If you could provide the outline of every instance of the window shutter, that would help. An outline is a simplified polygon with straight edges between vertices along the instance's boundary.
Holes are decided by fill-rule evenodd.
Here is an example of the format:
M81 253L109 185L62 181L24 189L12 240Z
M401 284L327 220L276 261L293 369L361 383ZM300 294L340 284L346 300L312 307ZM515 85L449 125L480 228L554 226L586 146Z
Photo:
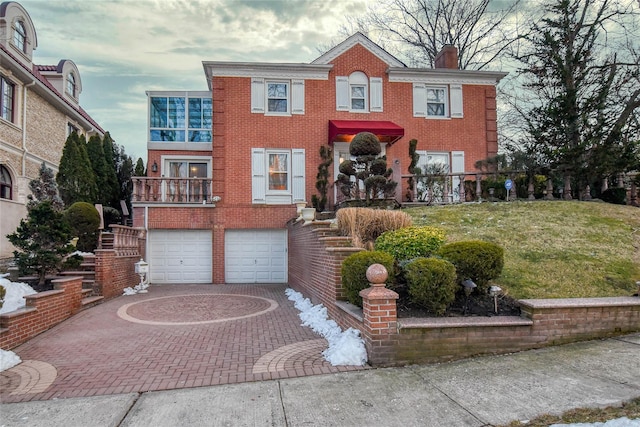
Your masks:
M291 114L304 114L305 110L305 84L304 80L292 80L291 85L292 85L291 94L292 99L291 102Z
M413 83L413 117L426 117L426 109L427 105L426 96L426 86L422 83Z
M462 89L462 85L458 84L450 84L450 106L451 118L463 118L463 106Z
M382 112L383 110L382 78L372 77L370 80L370 112Z
M251 113L265 113L265 86L264 79L260 78L251 78Z
M252 148L252 203L257 204L266 204L266 169L265 148Z
M349 111L350 109L349 79L345 76L336 76L336 111Z
M293 202L306 201L305 186L305 149L292 149L292 196Z
M465 172L464 157L464 151L451 151L451 174L460 173ZM461 180L460 176L453 176L452 181L452 192L454 201L459 202L460 200L460 192L459 192Z

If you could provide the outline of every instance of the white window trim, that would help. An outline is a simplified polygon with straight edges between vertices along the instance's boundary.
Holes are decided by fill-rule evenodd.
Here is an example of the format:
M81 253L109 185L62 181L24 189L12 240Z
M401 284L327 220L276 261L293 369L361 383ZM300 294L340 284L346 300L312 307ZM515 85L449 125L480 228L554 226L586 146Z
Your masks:
M212 160L211 156L200 156L178 155L161 155L161 168L160 172L162 177L169 177L169 166L170 162L180 161L182 162L207 163L207 178L212 178Z
M439 85L435 85L418 82L413 82L413 117L424 117L430 120L446 120L450 119L463 118L463 87L461 84ZM427 90L431 88L440 89L445 89L444 105L445 103L445 116L428 115L427 100Z
M305 149L280 149L252 148L251 155L252 162L251 166L252 182L252 204L286 205L305 200ZM269 154L287 154L287 190L271 190L268 188L269 178L268 168Z
M291 81L289 80L269 79L265 81L264 87L265 91L264 95L265 103L265 115L274 116L291 116ZM269 111L269 101L268 90L269 84L285 84L287 89L286 101L287 107L286 112ZM272 98L275 99L282 99L280 98Z
M383 112L383 93L382 89L383 79L380 77L367 77L363 72L355 72L348 76L336 76L336 111L347 111L355 113ZM353 99L352 94L352 86L364 86L364 100L365 105L364 109L352 109L352 103ZM361 73L363 78L362 81L353 81L352 76L356 73Z
M425 85L425 114L428 119L450 119L449 104L449 89L447 85L442 86L438 85ZM444 95L443 106L444 110L443 115L429 115L429 108L428 110L429 101L426 92L431 89L436 90L444 90Z

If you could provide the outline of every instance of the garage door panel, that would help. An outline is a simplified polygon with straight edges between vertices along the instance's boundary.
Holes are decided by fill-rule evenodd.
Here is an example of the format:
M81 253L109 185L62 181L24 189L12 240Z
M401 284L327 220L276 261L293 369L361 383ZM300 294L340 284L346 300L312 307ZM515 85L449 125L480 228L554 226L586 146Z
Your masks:
M210 230L150 230L148 235L150 259L150 279L152 283L211 283L212 243L212 235Z
M287 239L286 230L226 230L225 235L225 271L226 281L230 283L284 283L287 279Z

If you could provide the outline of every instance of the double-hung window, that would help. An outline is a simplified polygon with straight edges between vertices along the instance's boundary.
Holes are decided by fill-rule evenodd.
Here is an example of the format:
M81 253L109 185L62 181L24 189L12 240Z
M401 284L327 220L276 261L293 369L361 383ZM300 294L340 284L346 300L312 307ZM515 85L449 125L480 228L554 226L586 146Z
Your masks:
M363 112L382 112L382 78L368 77L363 72L357 71L348 76L336 76L336 111Z
M252 148L252 203L257 204L289 204L305 200L305 149L299 149L288 150L281 149Z
M413 113L414 117L424 117L433 119L454 118L463 118L462 90L462 85L457 84L443 85L433 85L422 83L413 83Z
M251 79L251 112L275 116L286 116L294 114L304 114L304 106L305 102L304 95L304 80L264 79L265 78L255 77Z
M14 110L14 105L15 85L3 76L0 76L0 116L4 119L10 122L13 122L14 116L13 112Z
M76 96L76 81L75 77L73 73L69 73L67 77L67 90L66 90L68 94L75 98Z

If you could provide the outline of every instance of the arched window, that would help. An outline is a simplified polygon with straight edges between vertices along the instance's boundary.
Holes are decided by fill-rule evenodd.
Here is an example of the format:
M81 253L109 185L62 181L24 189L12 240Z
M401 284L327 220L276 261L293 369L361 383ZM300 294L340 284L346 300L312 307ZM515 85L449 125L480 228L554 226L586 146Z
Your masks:
M1 165L0 166L0 198L5 199L12 199L12 181L11 176L7 168Z
M73 73L69 73L67 77L67 93L75 98L76 96L76 82L75 77Z
M16 21L14 28L14 36L13 40L16 47L21 51L26 53L26 30L24 24L20 21Z
M350 109L353 111L368 111L368 77L363 73L358 71L353 73L349 76L350 96L351 104Z

